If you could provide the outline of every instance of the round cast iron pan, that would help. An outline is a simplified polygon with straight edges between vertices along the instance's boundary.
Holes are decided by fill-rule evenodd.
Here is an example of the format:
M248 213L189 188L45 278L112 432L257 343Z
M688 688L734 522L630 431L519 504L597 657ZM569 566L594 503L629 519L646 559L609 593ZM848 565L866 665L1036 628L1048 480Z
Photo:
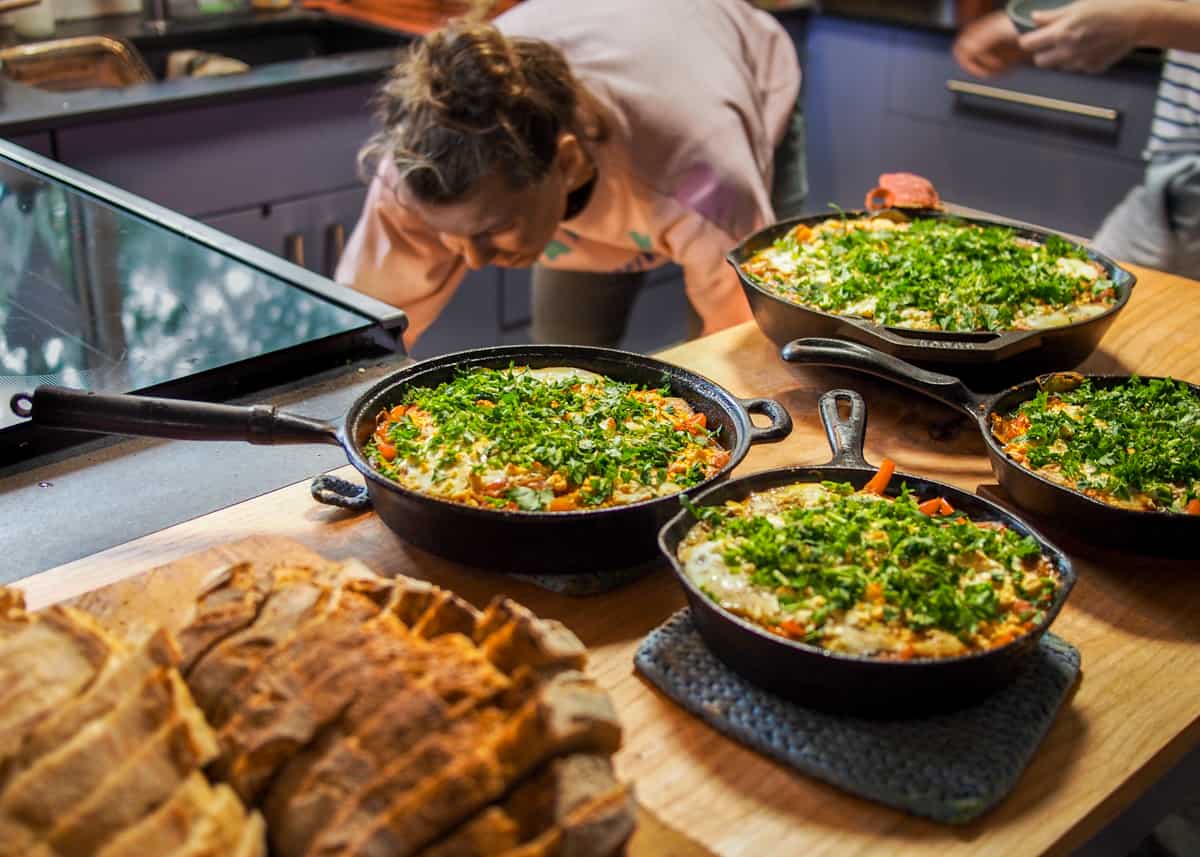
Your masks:
M1130 379L1125 375L1081 375L1077 373L1049 373L989 395L976 394L957 377L927 371L866 346L837 340L800 339L783 347L782 359L795 363L832 366L862 371L905 386L967 412L979 425L994 474L1007 495L1022 509L1048 519L1087 542L1140 553L1187 558L1200 553L1200 515L1120 509L1053 482L1024 467L1007 456L991 429L991 413L1004 416L1051 384L1073 385L1086 377L1099 387L1113 387ZM1187 385L1200 397L1200 386Z
M737 272L758 326L779 346L801 337L835 337L860 342L928 369L958 375L980 389L992 390L1038 373L1074 367L1089 356L1129 298L1137 278L1108 257L1083 247L1089 258L1101 264L1114 285L1118 301L1100 316L1064 326L1038 331L974 332L958 333L907 329L879 325L866 319L836 315L791 303L752 281L741 269L741 264L800 224L814 226L831 218L826 214L784 220L751 235L725 257ZM949 217L981 226L1002 226L1013 230L1017 235L1043 244L1052 233L983 219L960 216L932 210L891 213L903 219ZM858 211L845 214L850 220L880 214Z
M776 694L814 708L873 717L908 717L955 709L976 702L1009 682L1027 665L1045 631L1059 613L1076 580L1071 564L1061 551L1016 516L989 501L946 484L896 472L885 493L895 496L904 484L922 500L944 496L957 511L976 521L1000 522L1017 533L1033 537L1057 570L1062 584L1042 623L1030 632L999 648L950 658L901 661L838 653L777 635L718 606L692 583L679 564L676 549L698 519L686 509L669 522L659 536L660 549L670 562L687 597L695 625L712 652L740 675ZM878 471L862 456L867 412L861 396L847 389L824 393L818 406L834 456L825 465L767 470L727 482L692 498L696 506L722 505L729 500L743 500L752 493L797 482L845 481L860 489ZM850 402L849 418L843 420L838 412L838 401Z
M400 369L366 391L350 408L341 426L276 410L267 404L245 407L134 396L106 395L46 386L12 398L13 411L47 427L190 440L240 440L262 444L341 444L351 464L365 477L365 488L326 475L315 478L312 493L319 502L355 509L373 507L383 521L404 540L431 553L465 564L504 571L543 574L563 574L632 567L655 557L657 531L679 506L675 495L618 507L555 513L494 510L453 503L406 489L371 468L363 450L376 427L376 414L399 402L409 387L436 385L452 379L460 368L524 366L569 366L589 370L619 380L657 387L665 383L696 410L705 413L709 429L719 427L718 441L730 451L730 461L719 473L689 491L693 492L725 479L753 444L778 441L790 434L792 421L784 406L768 398L739 399L713 381L668 363L619 350L584 347L523 345L478 349L441 356ZM751 424L750 413L768 415L771 425L760 428Z

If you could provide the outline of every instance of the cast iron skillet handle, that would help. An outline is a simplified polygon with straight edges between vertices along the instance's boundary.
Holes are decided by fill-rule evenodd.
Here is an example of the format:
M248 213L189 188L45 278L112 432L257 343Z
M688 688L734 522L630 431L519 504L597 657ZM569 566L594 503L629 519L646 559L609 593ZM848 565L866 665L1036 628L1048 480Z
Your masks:
M272 405L237 406L131 395L103 394L50 386L39 386L30 394L21 393L12 397L11 408L18 416L30 418L33 424L52 428L186 440L239 441L268 445L318 443L341 445L336 428L330 423L297 415L280 412Z
M1038 331L1006 331L989 340L979 341L946 340L922 337L903 336L877 324L848 318L839 331L868 340L881 341L906 353L933 351L945 351L949 355L962 356L967 353L987 356L990 361L1000 361L1039 347L1042 342L1042 333Z
M836 389L824 393L819 400L819 412L834 457L827 465L871 468L864 455L864 442L867 418L866 403L859 393L846 389ZM840 416L839 407L840 401L849 401L849 415L844 419Z
M758 427L751 424L749 435L749 444L777 442L787 437L793 429L793 421L785 407L775 400L764 398L737 399L747 414L761 414L769 417L771 421L770 425L763 427Z
M971 391L958 378L925 370L862 344L840 340L821 338L805 338L792 341L782 348L781 355L784 360L794 363L829 366L858 370L903 385L955 407L963 409L980 421L986 409L986 398Z
M366 487L329 474L322 474L313 478L310 487L311 496L320 503L356 511L371 509L372 502Z

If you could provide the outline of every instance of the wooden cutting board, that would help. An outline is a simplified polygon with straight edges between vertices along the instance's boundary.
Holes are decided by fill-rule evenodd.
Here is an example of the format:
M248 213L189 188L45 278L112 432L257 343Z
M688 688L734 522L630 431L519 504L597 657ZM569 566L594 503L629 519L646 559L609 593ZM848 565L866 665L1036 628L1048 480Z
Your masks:
M287 562L316 566L327 562L323 557L299 542L279 536L256 535L199 552L85 594L66 602L88 611L107 627L131 639L141 639L161 625L177 631L187 621L190 605L207 580L229 565L242 561ZM716 857L712 852L665 824L643 806L638 807L638 828L627 849L628 857Z
M1200 728L1196 699L1200 697L1200 565L1196 559L1166 561L1081 546L1069 548L1080 578L1053 631L1080 648L1085 677L1007 800L972 824L952 829L841 792L737 744L683 710L634 672L633 659L642 639L685 603L680 586L666 570L596 597L572 598L547 592L521 580L450 563L405 544L372 513L355 514L314 504L306 481L251 499L20 581L33 609L78 597L122 625L145 624L136 614L175 623L208 567L236 559L237 550L281 551L286 542L254 535L264 532L296 540L335 560L358 557L385 574L406 573L454 590L478 607L502 590L540 615L564 621L593 652L589 670L612 696L627 734L615 761L619 775L636 784L639 800L662 819L725 857L786 854L826 857L884 854L893 857L1066 857L1094 836L1197 745ZM971 490L994 479L977 428L966 416L896 386L845 371L789 365L751 322L657 355L724 385L738 396L768 396L784 404L796 420L793 434L781 443L754 447L736 473L829 460L829 453L816 409L820 394L842 386L865 396L871 420L865 448L868 461L891 457L902 469ZM1193 343L1200 322L1199 283L1135 267L1139 282L1132 298L1084 369L1091 372L1166 375L1200 383L1200 352ZM638 839L634 854L705 854L690 843L663 845ZM141 571L170 562L169 571L140 575ZM140 574L132 585L113 584L131 574ZM208 560L186 556L211 549ZM356 478L348 465L336 475ZM652 823L638 836L654 835Z

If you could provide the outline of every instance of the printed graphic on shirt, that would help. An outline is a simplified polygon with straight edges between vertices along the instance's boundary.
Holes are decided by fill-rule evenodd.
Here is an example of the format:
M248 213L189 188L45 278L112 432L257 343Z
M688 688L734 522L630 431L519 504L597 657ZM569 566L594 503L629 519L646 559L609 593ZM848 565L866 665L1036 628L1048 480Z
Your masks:
M560 256L567 254L571 252L570 246L556 239L552 239L543 250L543 254L547 260L552 262Z
M647 271L663 265L665 259L652 251L653 241L649 235L632 229L627 233L637 249L626 246L607 244L589 244L576 233L562 228L557 239L552 239L543 249L542 259L545 264L553 263L561 257L570 255L580 251L589 261L587 269L612 273L631 273ZM627 260L616 264L621 259ZM602 267L607 263L610 267Z

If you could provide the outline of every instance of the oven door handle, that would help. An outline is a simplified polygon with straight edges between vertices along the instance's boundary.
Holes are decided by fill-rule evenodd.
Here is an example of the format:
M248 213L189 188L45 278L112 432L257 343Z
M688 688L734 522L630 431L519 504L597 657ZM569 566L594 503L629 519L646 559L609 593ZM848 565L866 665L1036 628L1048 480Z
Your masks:
M947 89L956 95L974 97L1074 116L1100 120L1113 123L1120 123L1120 111L1114 108L1104 107L985 85L950 78L946 83Z

